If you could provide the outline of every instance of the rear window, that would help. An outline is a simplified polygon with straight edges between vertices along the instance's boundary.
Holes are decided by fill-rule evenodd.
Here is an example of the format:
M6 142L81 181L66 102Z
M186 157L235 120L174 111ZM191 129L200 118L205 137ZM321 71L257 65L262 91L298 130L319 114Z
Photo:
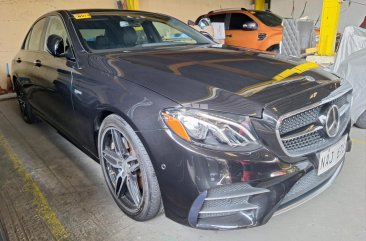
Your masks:
M282 18L270 12L262 11L253 11L252 14L256 17L262 22L266 25L269 26L273 27L274 26L280 26L282 23Z

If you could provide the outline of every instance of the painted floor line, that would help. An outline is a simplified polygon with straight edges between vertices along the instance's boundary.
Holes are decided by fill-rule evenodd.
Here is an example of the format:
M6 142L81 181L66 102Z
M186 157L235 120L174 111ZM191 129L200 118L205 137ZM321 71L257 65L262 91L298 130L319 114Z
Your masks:
M352 142L356 144L362 144L366 145L366 141L361 140L356 138L352 138Z
M35 182L30 174L26 170L23 166L21 160L19 159L14 151L3 135L0 134L0 145L4 150L6 154L11 161L16 171L21 177L23 180L24 186L24 190L30 192L33 196L33 203L35 206L38 214L44 221L48 227L50 231L56 240L69 240L69 235L65 228L52 210L47 200L36 183Z

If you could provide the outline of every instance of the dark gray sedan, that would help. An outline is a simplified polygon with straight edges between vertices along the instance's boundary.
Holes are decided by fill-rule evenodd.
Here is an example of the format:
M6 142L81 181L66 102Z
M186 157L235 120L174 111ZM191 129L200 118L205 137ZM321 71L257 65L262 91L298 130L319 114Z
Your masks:
M99 10L54 11L41 17L33 24L12 64L12 76L24 120L29 123L42 119L82 150L100 163L108 188L119 207L130 217L139 221L151 219L164 209L166 216L182 224L204 229L228 229L258 226L267 222L275 212L283 212L308 200L328 187L340 171L345 159L345 152L350 150L350 109L353 90L347 85L341 85L338 79L312 63L302 63L295 59L279 59L272 55L217 45L203 35L176 19L165 15L135 11Z

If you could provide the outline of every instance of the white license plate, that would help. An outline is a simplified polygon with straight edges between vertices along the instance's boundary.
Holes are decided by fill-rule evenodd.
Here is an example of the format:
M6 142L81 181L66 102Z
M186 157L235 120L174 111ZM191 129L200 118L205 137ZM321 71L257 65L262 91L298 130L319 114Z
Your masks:
M318 175L320 175L327 171L337 164L343 157L345 155L347 143L347 137L349 136L345 135L339 142L328 148L320 152L318 168Z

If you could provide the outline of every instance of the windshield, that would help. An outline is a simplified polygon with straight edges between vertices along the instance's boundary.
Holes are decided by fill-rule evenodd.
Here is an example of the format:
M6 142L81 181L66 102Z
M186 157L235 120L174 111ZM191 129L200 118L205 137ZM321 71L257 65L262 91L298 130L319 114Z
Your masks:
M273 27L276 26L280 26L282 23L282 18L270 12L264 11L253 11L252 14L257 17L260 21L264 23L265 25Z
M106 13L93 13L73 14L73 22L75 27L84 46L91 51L95 52L125 49L131 50L166 46L187 45L212 44L212 42L202 35L190 27L176 19L166 16L156 14L121 12L116 12Z

